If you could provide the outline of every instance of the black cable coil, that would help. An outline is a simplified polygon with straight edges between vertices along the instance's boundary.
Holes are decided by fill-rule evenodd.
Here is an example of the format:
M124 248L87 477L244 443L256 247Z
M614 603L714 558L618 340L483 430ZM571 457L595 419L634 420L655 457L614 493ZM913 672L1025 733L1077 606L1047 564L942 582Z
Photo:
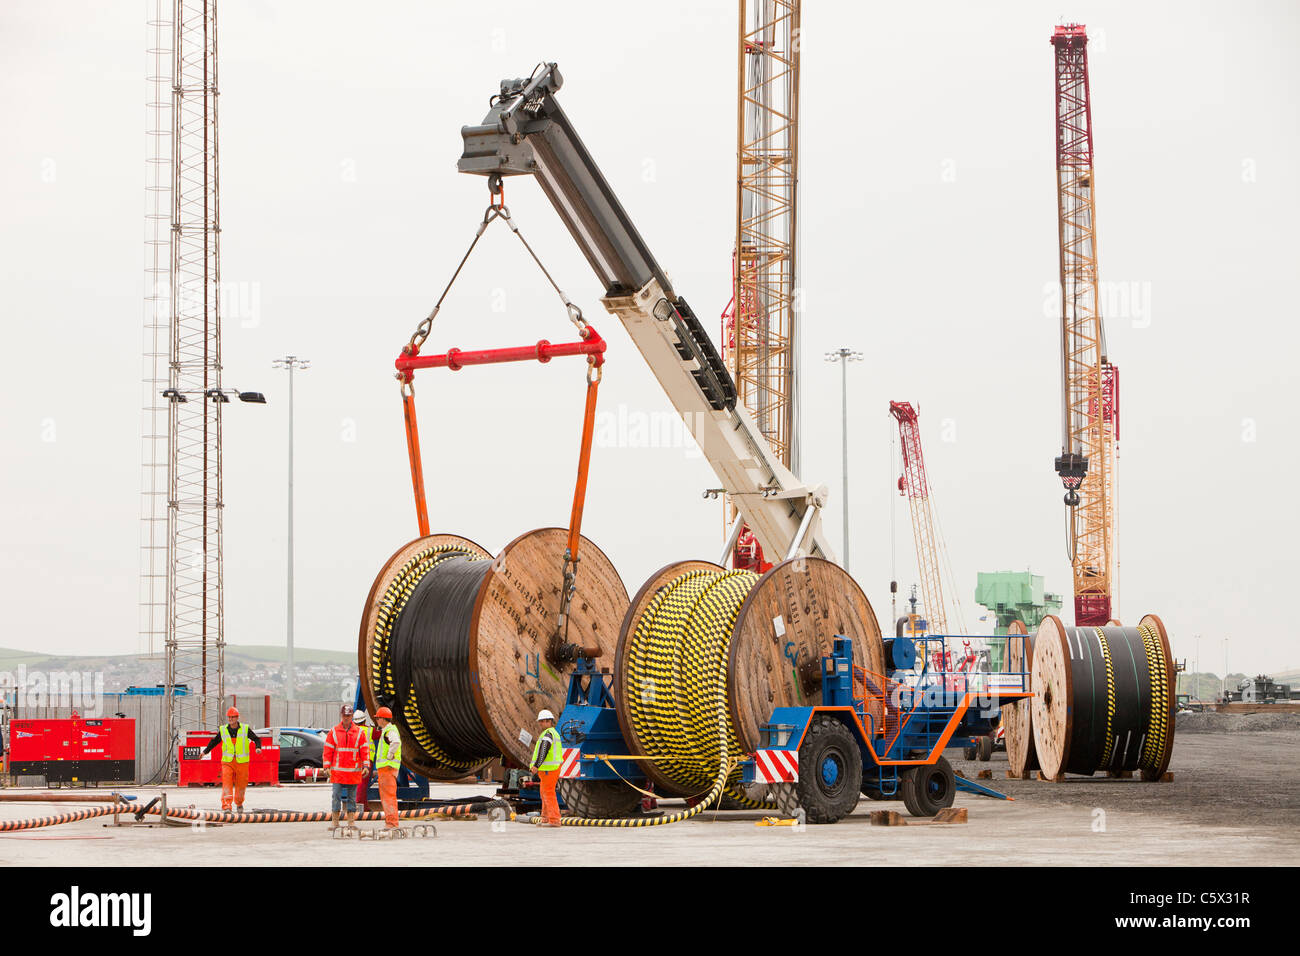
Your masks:
M391 663L395 700L388 702L396 714L399 702L417 702L419 717L430 734L454 760L470 762L497 755L497 749L483 725L471 694L469 658L469 629L478 592L493 562L457 555L439 562L422 575L395 621L387 657Z

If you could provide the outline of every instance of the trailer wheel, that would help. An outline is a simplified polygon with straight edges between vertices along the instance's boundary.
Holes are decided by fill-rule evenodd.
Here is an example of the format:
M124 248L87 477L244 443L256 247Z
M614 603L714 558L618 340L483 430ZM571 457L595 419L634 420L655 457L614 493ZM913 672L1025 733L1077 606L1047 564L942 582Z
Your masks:
M973 761L977 759L978 753L978 749L976 745L963 747L963 758L968 761Z
M635 815L641 807L641 794L620 782L561 778L557 783L557 794L570 814L581 818L594 819L616 819Z
M806 822L816 824L831 824L852 812L858 802L862 778L862 758L856 739L844 724L830 716L820 715L811 723L799 752L799 780L796 786L800 805L805 812Z
M988 762L991 758L993 750L992 738L988 736L982 736L977 739L976 748L978 760L982 762Z
M904 804L911 815L926 817L933 816L941 809L951 806L955 797L956 785L954 772L945 757L941 757L932 765L923 765L910 768L904 774L901 788Z

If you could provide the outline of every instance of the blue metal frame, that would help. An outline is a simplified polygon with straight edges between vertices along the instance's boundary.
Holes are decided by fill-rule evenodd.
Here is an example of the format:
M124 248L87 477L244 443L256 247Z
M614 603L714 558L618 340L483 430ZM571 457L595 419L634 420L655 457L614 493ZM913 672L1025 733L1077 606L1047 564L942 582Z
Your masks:
M935 763L945 746L968 746L973 738L993 733L1000 716L1000 700L1012 694L1019 698L1029 691L1028 671L996 674L930 669L931 659L946 661L947 640L955 636L933 635L915 640L922 645L919 671L892 669L887 679L898 685L886 698L895 704L886 707L884 733L880 734L864 698L854 696L852 646L849 637L836 636L831 654L822 660L822 705L813 707L777 707L762 727L760 749L798 750L812 718L824 713L842 721L854 735L863 756L863 781L886 797L896 796L902 773L913 766ZM958 789L1001 797L997 791L958 777ZM743 783L755 782L755 764L752 758L742 764ZM877 686L869 672L866 676L868 696L879 698L888 690ZM966 698L974 692L990 705L974 709ZM1008 640L1027 640L1026 635L1007 635ZM823 766L823 774L834 770Z
M638 787L647 787L647 780L637 761L624 759L604 761L600 755L626 755L628 749L617 720L614 699L611 692L612 676L609 671L597 668L595 659L584 658L579 660L570 677L566 703L556 727L566 748L580 748L578 779L612 781L621 779Z

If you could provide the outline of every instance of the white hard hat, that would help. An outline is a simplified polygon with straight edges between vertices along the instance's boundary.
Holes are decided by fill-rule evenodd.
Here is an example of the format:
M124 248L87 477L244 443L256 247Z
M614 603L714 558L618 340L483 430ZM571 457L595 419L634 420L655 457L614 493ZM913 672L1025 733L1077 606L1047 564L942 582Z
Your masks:
M353 717L354 722L359 723L365 723L368 719L366 711L363 709L354 710Z
M537 716L537 721L546 720L555 720L553 713L547 709L543 709Z

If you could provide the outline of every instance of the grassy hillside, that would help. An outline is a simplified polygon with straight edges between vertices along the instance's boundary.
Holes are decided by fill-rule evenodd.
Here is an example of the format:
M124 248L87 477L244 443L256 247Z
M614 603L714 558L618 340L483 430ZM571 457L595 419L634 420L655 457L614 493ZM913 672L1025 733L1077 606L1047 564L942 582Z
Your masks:
M83 669L93 669L97 663L146 658L144 654L100 655L56 655L12 648L0 648L0 669L12 669L20 665L28 667L50 663L63 663ZM356 664L356 651L338 651L295 647L295 664ZM226 644L226 656L256 661L283 662L287 655L285 647L261 645L246 645Z
M295 647L294 652L295 665L316 663L323 664L350 664L354 666L357 660L356 651L337 651ZM283 662L287 656L287 650L284 646L264 645L244 645L226 644L226 657L233 655L253 660Z

